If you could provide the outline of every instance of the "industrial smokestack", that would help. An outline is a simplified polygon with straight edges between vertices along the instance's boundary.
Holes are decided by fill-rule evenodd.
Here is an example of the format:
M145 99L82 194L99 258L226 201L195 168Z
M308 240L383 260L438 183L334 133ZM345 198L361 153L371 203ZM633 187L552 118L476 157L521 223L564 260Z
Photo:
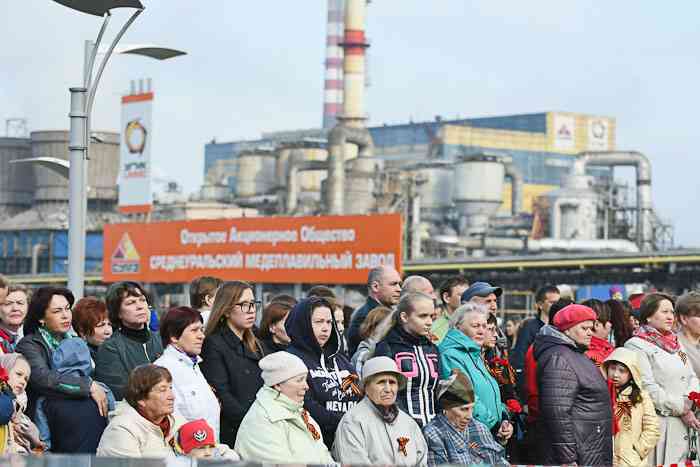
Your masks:
M337 115L341 112L343 99L343 50L340 44L343 40L344 28L344 4L345 0L328 0L328 6L325 72L323 118L323 128L331 128L335 126L337 122Z
M365 118L365 70L366 66L365 55L366 49L369 45L365 37L365 27L367 0L346 0L345 21L345 34L343 42L344 56L344 75L343 118L350 126L363 127Z

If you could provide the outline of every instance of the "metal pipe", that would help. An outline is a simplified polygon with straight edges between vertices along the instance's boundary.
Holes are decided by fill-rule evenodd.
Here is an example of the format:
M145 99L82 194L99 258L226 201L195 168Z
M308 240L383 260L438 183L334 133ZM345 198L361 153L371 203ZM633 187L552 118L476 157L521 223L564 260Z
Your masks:
M325 161L307 161L297 157L291 157L287 174L286 195L286 212L289 214L293 214L298 205L298 198L300 190L298 173L304 171L327 170L328 167Z
M511 183L511 215L514 217L520 214L523 210L523 200L524 178L522 174L516 166L512 163L504 163L505 171L505 177L510 179Z
M334 215L344 215L345 174L345 148L347 144L354 144L358 146L358 160L361 158L363 163L371 160L373 149L373 144L371 136L367 129L350 127L341 124L332 129L329 136L328 176L326 184L326 206L329 214Z
M70 121L69 154L70 165L69 172L69 224L68 235L69 239L68 264L68 287L73 293L76 298L82 298L84 287L85 241L86 230L85 225L84 198L85 172L84 168L86 152L87 118L86 105L87 89L83 87L70 88L71 97L70 102Z
M635 166L637 179L637 243L642 251L648 251L653 249L653 236L651 223L652 213L651 174L651 165L647 157L640 152L632 151L609 151L605 152L586 152L580 153L574 163L572 170L572 175L585 175L586 166Z
M498 250L538 252L556 251L577 252L599 252L604 251L639 253L639 249L635 243L627 240L578 240L556 239L549 238L536 240L531 239L500 237L468 237L446 236L436 236L431 239L436 243L472 249Z

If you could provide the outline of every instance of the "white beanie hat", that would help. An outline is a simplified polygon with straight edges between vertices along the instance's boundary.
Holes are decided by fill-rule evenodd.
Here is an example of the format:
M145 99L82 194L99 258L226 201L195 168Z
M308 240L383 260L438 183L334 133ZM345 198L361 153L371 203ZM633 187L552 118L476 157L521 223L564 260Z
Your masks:
M265 385L270 387L283 382L291 378L309 372L303 361L297 356L287 352L281 351L266 356L259 361L259 366L262 371L261 376Z

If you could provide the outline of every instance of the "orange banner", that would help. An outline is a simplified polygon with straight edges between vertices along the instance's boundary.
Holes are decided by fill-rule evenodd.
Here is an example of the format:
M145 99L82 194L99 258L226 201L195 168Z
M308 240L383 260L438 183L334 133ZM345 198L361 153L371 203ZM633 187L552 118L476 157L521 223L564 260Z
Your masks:
M280 283L365 284L369 270L380 265L391 265L401 272L402 219L398 213L360 216L293 217L270 217L105 225L104 231L104 250L103 281L108 282L131 280L150 283L183 283L204 275L216 276L226 280L242 280L261 283Z

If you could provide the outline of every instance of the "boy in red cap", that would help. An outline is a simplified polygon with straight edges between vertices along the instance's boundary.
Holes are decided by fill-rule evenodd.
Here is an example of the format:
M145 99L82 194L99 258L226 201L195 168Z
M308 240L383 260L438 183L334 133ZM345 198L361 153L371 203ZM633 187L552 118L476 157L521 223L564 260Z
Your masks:
M232 460L240 460L240 456L226 445L217 444L215 434L213 429L203 418L185 423L181 426L174 441L174 449L177 454L185 455L195 458L224 458Z

